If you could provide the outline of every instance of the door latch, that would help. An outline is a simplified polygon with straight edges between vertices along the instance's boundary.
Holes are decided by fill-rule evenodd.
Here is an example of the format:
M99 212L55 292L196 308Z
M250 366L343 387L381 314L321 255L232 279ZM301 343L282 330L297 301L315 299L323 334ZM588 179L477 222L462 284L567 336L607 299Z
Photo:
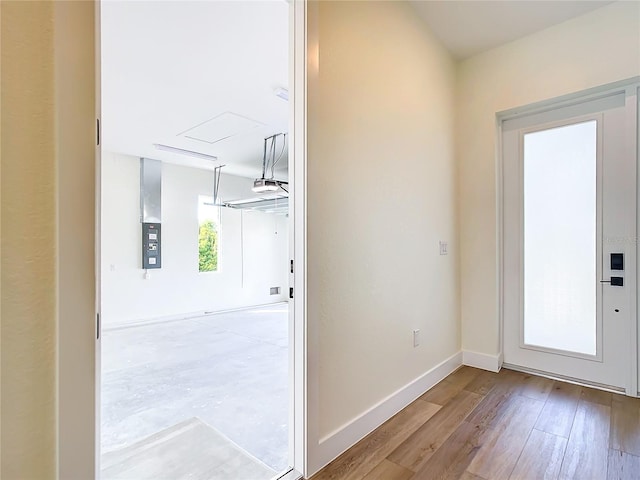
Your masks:
M600 283L608 283L612 285L610 286L623 286L624 282L623 277L611 277L611 279L609 280L601 280Z

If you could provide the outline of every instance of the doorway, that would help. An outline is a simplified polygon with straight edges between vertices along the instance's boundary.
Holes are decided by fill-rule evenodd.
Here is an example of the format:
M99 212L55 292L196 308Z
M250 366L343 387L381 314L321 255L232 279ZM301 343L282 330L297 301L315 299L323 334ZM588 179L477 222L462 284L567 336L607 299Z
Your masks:
M636 126L637 83L626 86L544 106L503 117L501 124L502 148L502 296L504 365L636 395L636 303L637 227Z
M244 457L252 457L271 470L253 469L247 478L257 478L256 471L269 477L293 467L301 470L301 385L296 379L304 378L300 373L302 367L298 357L302 349L293 345L302 338L303 320L293 312L301 311L302 289L294 302L291 287L298 284L300 276L295 275L293 259L301 253L294 253L294 200L300 202L301 187L295 197L293 180L296 124L301 125L301 118L295 122L288 117L293 115L295 93L291 84L291 92L287 91L287 80L293 80L292 52L285 51L284 81L277 88L269 88L268 97L288 114L279 125L262 122L258 115L240 115L237 111L221 108L202 123L151 144L156 149L151 155L132 148L130 152L110 147L109 128L113 128L109 110L115 103L103 103L102 182L113 181L110 191L102 190L101 334L97 348L100 351L103 375L101 379L102 397L98 412L102 411L104 420L106 394L110 405L118 407L117 400L112 400L120 394L122 398L141 395L122 383L124 376L111 385L109 392L104 387L108 369L107 354L115 370L132 363L149 371L160 365L148 356L151 352L163 363L180 351L202 369L195 384L182 385L180 376L187 376L181 366L172 375L170 367L160 369L169 376L160 383L168 389L147 393L154 406L141 413L134 407L124 427L127 435L146 418L163 424L157 433L147 429L132 442L136 448L102 457L103 467L111 467L122 459L127 460L135 449L148 451L151 448L161 447L158 451L161 453L163 441L187 435L190 438L202 437L206 439L224 437L225 442L243 451ZM204 413L181 420L166 409L170 403L162 405L157 403L171 389L180 386L179 403L188 400L192 412L208 404L222 403L220 396L215 400L197 385L207 374L207 355L198 357L196 347L200 343L201 349L210 349L217 344L229 350L231 336L246 347L241 353L234 347L234 352L219 352L220 363L211 366L208 373L217 378L215 387L220 388L219 375L225 362L235 368L244 363L254 365L259 382L250 388L257 388L257 393L249 390L240 395L247 405L233 400L232 394L222 399L235 407L234 411L208 416ZM152 240L159 240L154 246L158 254L149 264L161 265L161 269L146 268L144 248L150 246L133 241L134 248L125 240L125 229L109 228L109 222L105 222L104 211L107 206L112 214L131 212L123 207L144 200L141 190L147 187L142 182L144 161L159 159L161 163L159 182L163 188L160 198L163 206L162 230ZM211 279L218 277L219 283L228 288L214 297L219 302L210 309L203 304L193 311L185 303L180 307L184 313L157 310L159 302L165 302L172 297L184 302L190 299L176 293L184 284L183 277L174 286L162 285L172 264L193 267L192 278ZM226 162L219 160L212 150L234 137L246 149L251 139L259 137L259 156L246 156L259 172L262 169L262 180L272 187L274 183L281 188L276 192L259 192L259 203L252 188L255 179L261 176L251 171L254 167L247 165L236 165L235 172L230 172L242 152L234 156L222 149L218 157L234 158ZM291 49L293 41L300 41L292 32L295 5L281 2L271 2L276 8L284 11L285 45L288 42ZM164 17L150 15L154 22L163 26L161 36L171 36L185 23L180 20L184 11ZM116 319L116 309L104 308L109 299L128 297L130 305L135 306L136 313L129 315L129 318ZM134 283L155 284L160 290L147 289L142 295L133 295L135 287L112 277L137 273ZM252 15L252 8L268 9L268 2L226 2L231 9L244 10L240 15ZM175 79L181 67L166 60L152 61L168 78ZM201 241L199 246L198 223L200 228L200 240L216 234L216 240L209 243L219 248L214 255L203 255ZM261 400L260 393L277 392L278 413L268 416L269 401ZM180 10L180 2L133 2L136 9L153 8L154 4ZM125 334L134 339L129 342L130 349L121 349L105 343ZM193 247L190 251L178 253L175 242L179 236L189 236ZM238 31L237 24L214 14L219 30ZM135 249L135 254L128 260L112 262L105 256ZM152 57L160 50L150 37L137 33L140 42L147 44ZM194 70L185 69L196 85L185 85L179 103L184 101L184 91L195 88L204 80L193 75ZM183 5L188 9L208 4L212 8L224 8L225 2L197 2ZM266 151L267 139L277 136L277 140L271 143L267 159L272 158L265 175L263 140ZM267 25L268 16L257 12L250 19L254 25ZM265 418L242 418L242 411L264 410ZM256 360L259 351L267 351L268 361L277 357L277 365L270 364L263 357L262 362L247 361L247 358ZM274 436L264 435L264 429L274 425L265 425L270 422L281 430ZM197 210L203 206L212 207L213 215L201 218ZM157 343L150 346L151 336L159 334L166 343L161 349ZM279 281L271 281L275 277L269 275L271 264L277 264ZM102 428L102 438L116 438L113 429ZM234 42L220 43L219 47L228 56ZM207 142L221 132L228 135L230 128L235 133L218 141ZM268 65L274 65L274 50L269 51L263 61ZM122 290L119 295L105 295L105 287L110 284L113 293L117 287ZM245 421L245 429L237 435L231 432L238 423ZM237 383L243 379L235 373L227 371L226 377ZM216 70L216 77L229 76L232 68ZM174 101L166 97L156 104L159 110ZM135 226L128 220L126 229L140 233L138 219ZM265 457L248 444L261 442ZM135 104L120 95L116 101L130 105L133 112ZM246 290L242 293L229 291L238 282ZM121 8L127 2L108 2L109 8ZM191 51L195 55L204 48L201 40ZM267 250L267 245L277 243L278 252L275 254ZM193 396L187 392L195 385L201 395ZM241 478L237 473L224 472L225 478ZM169 229L167 215L174 219L173 233ZM255 98L246 99L247 104L261 106ZM304 175L303 166L296 169L296 179ZM185 147L186 143L200 142L200 148ZM120 245L108 245L107 239L117 238ZM116 40L121 43L126 39L121 29ZM185 112L182 109L172 122L183 119ZM259 65L254 66L264 77L267 70ZM278 385L272 385L269 375L278 377ZM249 74L235 83L248 84ZM192 24L186 35L197 36ZM183 338L175 332L189 333L193 338ZM143 84L145 90L154 90L152 83ZM238 270L232 262L233 258L240 258ZM200 184L196 189L186 189L187 184ZM203 225L213 223L203 236ZM216 95L222 96L211 84L207 84ZM280 385L283 370L285 374L284 388ZM266 300L256 300L256 290ZM225 163L224 167L229 173L215 169ZM179 162L168 159L168 154L180 159ZM132 14L118 17L131 21ZM228 104L234 95L227 95L224 99ZM296 274L305 264L295 265ZM103 71L103 101L106 85ZM124 73L118 81L127 84ZM136 199L136 187L140 189L140 198ZM185 152L200 153L204 155L185 155ZM105 5L102 5L102 18L105 18ZM142 258L136 259L142 246ZM269 448L277 447L277 452L269 452ZM175 147L173 152L161 147ZM194 289L189 289L189 295L194 296ZM163 421L173 418L168 426ZM152 112L154 117L159 117L158 111ZM278 442L268 440L277 436ZM203 21L211 29L211 22ZM211 425L222 418L219 425ZM103 38L102 49L107 47ZM170 141L181 143L177 147ZM207 51L210 60L213 52ZM280 347L285 347L284 357ZM220 144L213 147L205 144ZM287 218L291 218L291 229ZM119 69L120 72L127 72L126 69Z

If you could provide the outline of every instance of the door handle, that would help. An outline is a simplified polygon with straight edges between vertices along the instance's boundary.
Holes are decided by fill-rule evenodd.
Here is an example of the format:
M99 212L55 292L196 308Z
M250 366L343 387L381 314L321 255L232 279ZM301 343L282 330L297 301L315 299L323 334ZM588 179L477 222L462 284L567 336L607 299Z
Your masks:
M601 280L600 283L608 283L612 285L613 286L623 286L624 282L623 277L611 277L611 279L609 280Z

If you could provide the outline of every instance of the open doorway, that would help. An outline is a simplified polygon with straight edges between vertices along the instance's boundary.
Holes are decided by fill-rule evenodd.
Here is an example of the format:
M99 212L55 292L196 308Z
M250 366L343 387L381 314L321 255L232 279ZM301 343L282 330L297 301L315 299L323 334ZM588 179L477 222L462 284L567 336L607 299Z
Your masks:
M102 96L101 239L101 478L176 478L188 475L205 478L271 478L291 466L289 441L291 384L289 314L289 141L290 108L288 102L290 18L288 2L103 2L101 6Z

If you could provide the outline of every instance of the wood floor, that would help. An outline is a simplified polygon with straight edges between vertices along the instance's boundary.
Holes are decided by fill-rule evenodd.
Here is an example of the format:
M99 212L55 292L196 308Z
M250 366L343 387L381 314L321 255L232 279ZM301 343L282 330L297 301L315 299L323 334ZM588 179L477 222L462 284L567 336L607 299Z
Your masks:
M601 480L610 479L640 479L640 400L504 369L498 374L463 366L315 475L311 480L431 480L442 479L485 480L516 479L528 480L549 479Z

